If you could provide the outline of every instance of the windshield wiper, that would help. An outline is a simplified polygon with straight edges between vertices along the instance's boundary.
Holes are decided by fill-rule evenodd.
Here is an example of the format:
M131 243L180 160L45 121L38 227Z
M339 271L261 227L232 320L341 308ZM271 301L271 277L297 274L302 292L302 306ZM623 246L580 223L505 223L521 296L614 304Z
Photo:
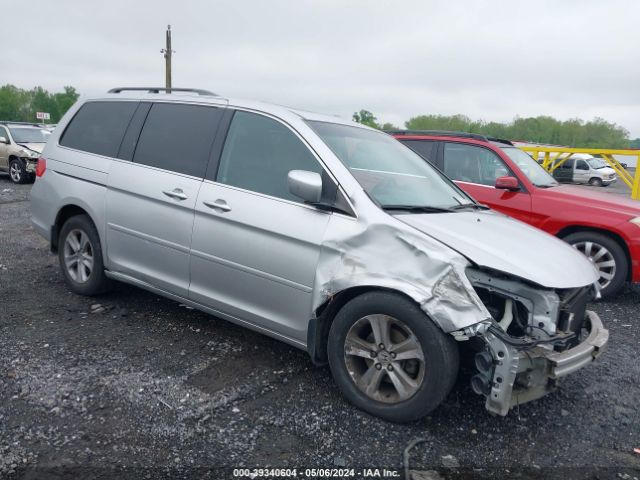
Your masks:
M381 205L381 208L386 211L389 210L393 210L404 211L412 213L449 213L453 210L446 208L431 206L405 205Z
M464 209L469 208L477 210L488 210L491 208L484 205L476 203L464 203L457 205L450 208L451 211L460 210Z

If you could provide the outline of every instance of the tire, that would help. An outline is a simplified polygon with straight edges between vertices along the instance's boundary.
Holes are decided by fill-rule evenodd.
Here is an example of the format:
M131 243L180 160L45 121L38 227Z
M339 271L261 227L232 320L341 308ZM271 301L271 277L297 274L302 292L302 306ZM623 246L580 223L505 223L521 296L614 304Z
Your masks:
M603 183L602 179L595 177L593 178L591 178L588 183L592 186L601 187L603 186Z
M359 408L371 414L393 422L408 422L425 416L441 403L453 387L459 370L459 354L458 347L453 337L442 332L414 302L397 294L382 291L366 293L351 300L337 313L330 329L328 341L328 358L333 377L344 397ZM382 350L376 340L385 340L384 335L373 335L373 324L389 326L387 344ZM363 388L368 378L379 379L368 384L377 385L367 394ZM410 388L403 384L400 390L395 386L402 378L411 380ZM375 357L371 356L370 349L376 349ZM401 348L402 341L410 348ZM421 352L423 359L422 364L418 357ZM348 354L347 349L358 353ZM402 355L410 358L396 359ZM362 387L356 383L359 378Z
M603 298L612 298L619 294L623 288L628 278L629 266L628 260L624 250L619 243L610 237L602 233L587 231L572 233L562 239L568 243L585 255L595 264L601 274L599 281L601 288L601 293Z
M66 282L70 289L75 293L87 296L94 296L108 291L113 283L105 276L100 239L94 224L88 215L78 215L69 218L64 224L60 232L58 247L58 255L61 269ZM77 261L80 253L82 262Z
M23 184L29 182L29 175L26 171L25 166L22 160L16 158L12 158L9 163L9 175L12 182L16 184Z

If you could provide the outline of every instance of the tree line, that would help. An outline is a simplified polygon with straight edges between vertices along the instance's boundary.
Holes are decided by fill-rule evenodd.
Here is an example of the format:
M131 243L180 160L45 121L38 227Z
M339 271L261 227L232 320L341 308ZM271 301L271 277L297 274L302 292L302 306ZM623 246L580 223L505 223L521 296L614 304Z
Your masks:
M521 141L578 147L623 148L640 148L640 138L630 140L628 131L623 127L600 118L587 121L579 119L559 120L549 116L541 116L524 118L516 117L513 121L505 123L473 120L464 115L437 115L432 114L415 116L405 122L405 128L409 130L446 130L476 133L494 137ZM62 92L49 92L41 87L35 87L29 90L6 84L0 88L0 121L13 121L36 122L36 112L49 112L51 117L48 123L57 123L70 107L75 103L80 95L73 86L65 86ZM400 130L391 123L379 123L375 115L366 109L353 113L353 119L358 122L382 130Z
M41 87L35 87L29 90L23 89L10 84L0 87L0 121L41 122L36 117L36 112L46 112L50 113L50 120L45 121L48 123L57 123L67 110L75 103L79 96L75 88L70 86L65 86L62 92L55 92L51 93Z
M623 127L600 118L587 121L579 119L559 120L549 116L541 116L524 118L516 117L513 121L505 123L473 120L464 115L432 115L415 116L405 122L405 129L410 130L444 130L470 132L509 140L588 148L640 148L640 138L630 140L628 131ZM375 115L367 110L361 110L353 115L354 121L382 130L399 130L395 126L389 123L379 124Z

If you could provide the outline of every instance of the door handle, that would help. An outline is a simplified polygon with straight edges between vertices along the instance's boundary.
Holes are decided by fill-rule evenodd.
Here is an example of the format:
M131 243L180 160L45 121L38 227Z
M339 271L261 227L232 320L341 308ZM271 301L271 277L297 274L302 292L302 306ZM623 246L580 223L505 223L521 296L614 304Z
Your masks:
M183 193L183 190L179 188L175 188L174 190L170 191L163 191L163 195L164 194L169 197L180 200L185 200L189 197L187 195Z
M221 199L217 199L215 202L203 201L203 204L208 207L215 210L219 210L224 212L228 212L231 211L231 207L225 201Z

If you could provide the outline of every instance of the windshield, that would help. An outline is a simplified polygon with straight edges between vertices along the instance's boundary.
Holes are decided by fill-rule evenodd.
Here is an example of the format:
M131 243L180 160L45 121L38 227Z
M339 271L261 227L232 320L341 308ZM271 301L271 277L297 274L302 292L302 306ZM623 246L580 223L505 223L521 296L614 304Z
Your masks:
M595 169L599 169L603 168L607 166L605 162L602 160L598 158L589 158L591 159L587 159L587 161L591 167L591 168Z
M539 164L530 156L528 154L516 147L501 147L504 152L516 163L522 172L535 186L544 188L547 187L557 186L558 182Z
M40 129L36 128L20 127L10 127L11 134L13 139L16 143L46 143L50 132Z
M308 121L311 127L350 171L366 192L385 209L395 206L414 207L431 207L435 209L447 209L464 204L474 204L473 200L425 160L410 149L386 134L358 127L314 121Z

